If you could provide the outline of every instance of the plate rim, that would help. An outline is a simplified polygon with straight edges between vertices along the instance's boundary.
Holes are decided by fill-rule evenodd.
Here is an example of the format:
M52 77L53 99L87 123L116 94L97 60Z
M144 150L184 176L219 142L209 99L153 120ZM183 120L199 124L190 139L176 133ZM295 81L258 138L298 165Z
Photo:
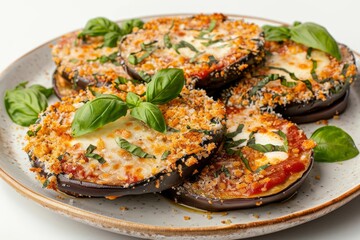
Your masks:
M79 220L86 220L88 224L100 227L106 230L110 230L114 228L122 231L124 235L129 231L135 231L139 234L143 233L151 235L153 234L165 236L174 236L175 233L179 236L194 236L227 235L238 232L245 229L253 229L269 225L278 225L304 217L311 218L293 226L306 222L322 216L340 207L360 195L360 184L340 195L320 205L300 211L295 212L284 216L271 219L247 223L237 223L221 226L193 227L177 227L159 226L118 219L106 216L79 208L56 200L48 197L25 186L0 167L0 177L19 193L27 198L32 200L44 207L54 211L55 212ZM44 43L15 59L13 62L0 72L1 79L9 70L13 68L15 64L30 54L60 38L63 34ZM258 20L276 24L287 25L289 24L280 21L254 16L235 14L230 14L222 13L230 18ZM171 14L163 14L140 16L141 19L149 19L158 17L190 16L200 13L175 13ZM360 54L356 51L352 50L355 55L360 59ZM121 19L116 22L124 21L128 19ZM332 205L334 208L327 211ZM78 31L81 29L77 29L70 32ZM267 234L265 233L259 235Z

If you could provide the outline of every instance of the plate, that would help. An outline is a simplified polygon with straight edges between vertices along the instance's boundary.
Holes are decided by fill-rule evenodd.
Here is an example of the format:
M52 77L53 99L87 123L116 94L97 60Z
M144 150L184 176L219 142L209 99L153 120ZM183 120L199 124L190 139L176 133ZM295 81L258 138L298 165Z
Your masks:
M34 174L28 170L30 165L27 155L22 151L26 129L11 123L1 100L0 111L0 176L20 193L47 208L78 221L100 228L117 233L142 238L171 239L236 239L257 236L289 228L322 216L345 204L360 194L360 156L350 160L339 163L315 163L310 175L300 189L298 194L287 201L251 209L217 213L210 213L192 209L173 203L157 194L150 194L139 196L129 196L110 201L105 199L91 199L75 198L49 190L43 189L36 179ZM51 86L51 76L55 66L51 59L49 44L55 44L57 38L28 53L9 66L0 76L0 98L3 99L6 89L13 89L19 82L28 81L32 84L37 83L47 86ZM360 121L356 121L360 116L360 84L358 80L351 88L350 100L346 112L337 119L329 120L329 124L339 126L351 134L358 147L360 142ZM256 17L229 15L233 18L242 18L260 25L269 24L281 24L278 22ZM306 124L301 126L308 136L320 125L317 124ZM150 16L142 19L146 20L159 16ZM360 55L356 54L358 63Z

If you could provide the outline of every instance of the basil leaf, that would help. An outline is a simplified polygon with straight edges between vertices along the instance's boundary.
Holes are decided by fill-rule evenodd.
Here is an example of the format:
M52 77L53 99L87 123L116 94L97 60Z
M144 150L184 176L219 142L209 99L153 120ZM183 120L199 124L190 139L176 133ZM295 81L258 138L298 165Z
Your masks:
M288 142L287 135L283 132L280 130L279 130L274 133L278 134L282 139L283 137L284 149L286 153L288 150Z
M151 76L147 73L143 71L139 71L138 73L141 78L144 82L149 83L151 80Z
M156 158L155 156L147 153L143 151L140 147L133 144L132 144L126 140L119 137L115 139L116 142L119 146L121 148L136 156L143 158Z
M359 151L350 135L348 134L340 128L333 126L325 126L318 129L312 134L311 138L315 141L317 145L314 149L314 160L320 162L334 162L347 160L353 158L359 154Z
M199 52L193 45L186 41L182 40L178 43L173 45L173 49L177 52L176 53L180 54L180 52L178 50L182 48L188 48L192 51L197 53Z
M185 83L185 78L183 70L174 68L167 69L163 69L159 71L152 77L152 81L148 84L146 92L146 101L155 104L164 104L168 102L177 97L180 93Z
M48 99L53 93L53 88L46 88L40 85L36 84L34 85L33 85L28 88L33 89L34 89L40 92L46 96Z
M111 47L112 48L117 46L117 43L119 39L122 36L117 32L109 32L104 35L104 42L103 46L107 47Z
M97 148L97 147L91 144L87 147L85 154L85 157L90 158L94 158L92 159L98 160L98 162L102 164L106 163L106 161L103 157L98 154L92 152Z
M268 164L263 165L259 167L255 170L255 173L258 173L263 170L269 167L270 165L271 167L271 165L267 163Z
M297 84L297 82L295 82L287 81L285 77L281 77L280 79L281 85L291 88L296 86Z
M265 85L272 81L279 80L277 79L282 79L283 77L277 74L271 74L267 76L266 76L260 81L249 91L249 95L251 96L255 95L257 91L261 90Z
M226 138L230 138L229 139L234 137L240 133L241 133L244 127L244 124L239 124L237 128L234 132L226 133Z
M86 25L82 32L79 35L79 37L88 36L103 36L108 33L111 32L116 32L120 33L122 31L121 30L117 23L114 22L106 18L102 17L98 17L89 20Z
M269 144L261 145L263 144L250 144L247 146L257 151L264 153L278 151L286 152L284 146L280 146Z
M47 102L47 97L43 93L36 89L36 87L32 88L25 89L26 83L20 83L14 90L10 90L6 91L4 98L4 102L6 110L9 116L13 122L19 125L24 126L29 126L35 123L38 118L38 115L46 109L48 105Z
M164 151L164 152L161 157L161 160L165 160L171 152L168 150Z
M122 28L122 34L125 35L131 33L132 33L133 29L136 27L142 30L144 23L142 20L138 19L132 19L124 22L123 21Z
M169 34L165 34L164 37L163 42L164 40L164 44L166 48L171 48L172 46L171 40Z
M326 52L333 56L340 61L341 59L341 54L337 43L331 35L324 27L317 24L310 22L302 23L290 28L290 35L291 35L290 39L296 42L304 45L310 47Z
M126 98L126 102L128 105L130 109L136 107L138 107L141 102L141 100L139 96L132 92L128 92Z
M72 135L76 137L92 132L108 123L112 122L116 120L121 117L126 115L128 108L126 104L121 99L114 95L106 95L104 94L91 101L88 102L78 109L75 114L73 122L71 127Z
M160 132L166 132L166 124L163 116L162 113L159 108L155 105L149 102L141 102L138 107L133 108L131 111L131 116L138 119L142 121L152 128L153 129Z
M290 31L288 27L278 26L274 26L266 25L262 27L263 30L265 35L265 39L268 41L283 41L290 38Z

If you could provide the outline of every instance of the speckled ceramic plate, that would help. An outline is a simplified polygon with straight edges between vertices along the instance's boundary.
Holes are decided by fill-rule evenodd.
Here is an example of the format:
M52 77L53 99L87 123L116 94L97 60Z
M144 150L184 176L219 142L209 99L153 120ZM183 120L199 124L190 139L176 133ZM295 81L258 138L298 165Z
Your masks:
M360 156L341 163L316 163L310 175L296 196L285 202L272 204L258 208L253 209L233 211L225 213L208 213L189 209L173 203L159 195L152 194L121 198L113 201L102 199L78 199L44 189L35 179L33 174L28 170L30 165L26 155L22 150L26 129L13 124L8 117L1 99L0 112L0 176L20 193L44 206L56 212L87 224L114 232L143 238L208 239L227 239L244 238L274 232L300 224L322 216L345 204L360 193ZM20 82L26 81L51 86L51 75L55 67L51 59L49 44L54 43L56 39L35 49L18 60L6 69L0 76L0 96L2 100L6 89L12 88ZM360 90L360 83L358 82L352 86L348 110L337 120L330 120L329 124L338 126L350 133L359 147L360 141ZM258 18L241 16L231 16L260 24L277 24L278 22ZM301 125L309 136L320 125L313 124Z

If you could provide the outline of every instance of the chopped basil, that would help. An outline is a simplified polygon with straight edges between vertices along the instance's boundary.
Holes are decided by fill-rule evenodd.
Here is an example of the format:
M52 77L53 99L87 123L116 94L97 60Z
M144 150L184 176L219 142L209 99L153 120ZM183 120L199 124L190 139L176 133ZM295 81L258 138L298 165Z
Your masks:
M137 65L138 64L148 57L155 51L157 47L153 45L157 43L157 41L151 41L153 42L145 43L141 43L141 50L140 52L144 52L140 57L136 57L139 52L132 53L128 56L128 62L133 65Z
M271 165L267 163L268 164L263 165L259 167L255 170L255 173L258 173L267 168L270 166L271 166Z
M312 64L313 65L311 71L311 75L314 80L318 82L319 81L318 77L316 73L317 65L317 61L312 59L311 58Z
M257 151L264 153L278 151L287 152L286 148L288 148L289 147L275 145L271 144L263 144L265 145L255 143L255 139L254 134L250 134L249 139L247 143L247 146ZM278 135L283 134L283 133L277 132L276 132ZM285 136L286 138L286 135L284 134ZM285 138L284 141L285 143ZM287 138L286 141L287 143Z
M98 61L102 64L104 64L108 62L113 63L115 65L119 66L120 64L117 60L117 52L115 52L111 54L106 56L107 55L103 55L94 59L88 59L87 62L93 62Z
M279 135L283 140L284 146L283 144L285 152L289 151L288 150L288 140L286 134L280 130L276 131L275 133Z
M217 64L218 63L218 59L217 61L216 58L212 55L211 54L208 58L209 60L207 64L209 65L207 66L212 66L213 64Z
M212 40L214 39L210 39L206 42L202 42L201 44L207 47L217 43L220 42L224 41L221 39Z
M252 88L249 92L249 95L252 96L253 96L267 84L272 81L274 81L283 78L283 77L278 74L271 74L266 76L253 87Z
M350 135L340 128L333 126L325 126L318 129L312 134L311 138L316 142L316 146L314 149L314 160L320 162L335 162L347 160L353 158L359 154L359 151Z
M230 178L229 177L231 176L230 171L224 166L226 165L222 165L220 169L219 169L214 173L214 177L216 178L222 173L224 173L226 177Z
M164 151L164 152L161 157L161 160L165 160L171 152L168 150Z
M197 53L199 52L193 45L186 41L182 40L178 43L173 45L173 49L179 54L181 53L178 50L182 48L188 48L192 51Z
M216 25L216 23L217 23L215 19L212 19L207 29L204 29L200 31L198 38L201 38L205 35L211 32L215 29Z
M299 80L295 75L295 74L291 72L284 68L279 67L269 66L269 69L274 69L283 71L287 73L288 73L291 78L291 79L295 80Z
M133 144L132 144L126 140L119 137L115 140L119 147L127 151L135 156L137 156L143 158L156 158L154 155L150 154L147 153L143 151L140 147Z
M165 34L164 37L163 41L164 39L164 44L166 48L171 48L172 46L171 40L169 34Z
M224 146L226 149L230 148L237 147L243 143L246 142L246 139L240 139L236 141L228 140L225 141Z
M30 130L27 131L27 134L29 137L36 136L38 132L41 128L41 126L38 126L34 131Z
M99 163L104 164L106 161L103 157L98 154L92 152L97 149L97 147L91 144L87 147L85 154L85 157L94 159L98 161Z
M244 124L239 124L237 128L234 132L226 133L226 138L230 139L234 137L240 133L241 133L244 127Z

